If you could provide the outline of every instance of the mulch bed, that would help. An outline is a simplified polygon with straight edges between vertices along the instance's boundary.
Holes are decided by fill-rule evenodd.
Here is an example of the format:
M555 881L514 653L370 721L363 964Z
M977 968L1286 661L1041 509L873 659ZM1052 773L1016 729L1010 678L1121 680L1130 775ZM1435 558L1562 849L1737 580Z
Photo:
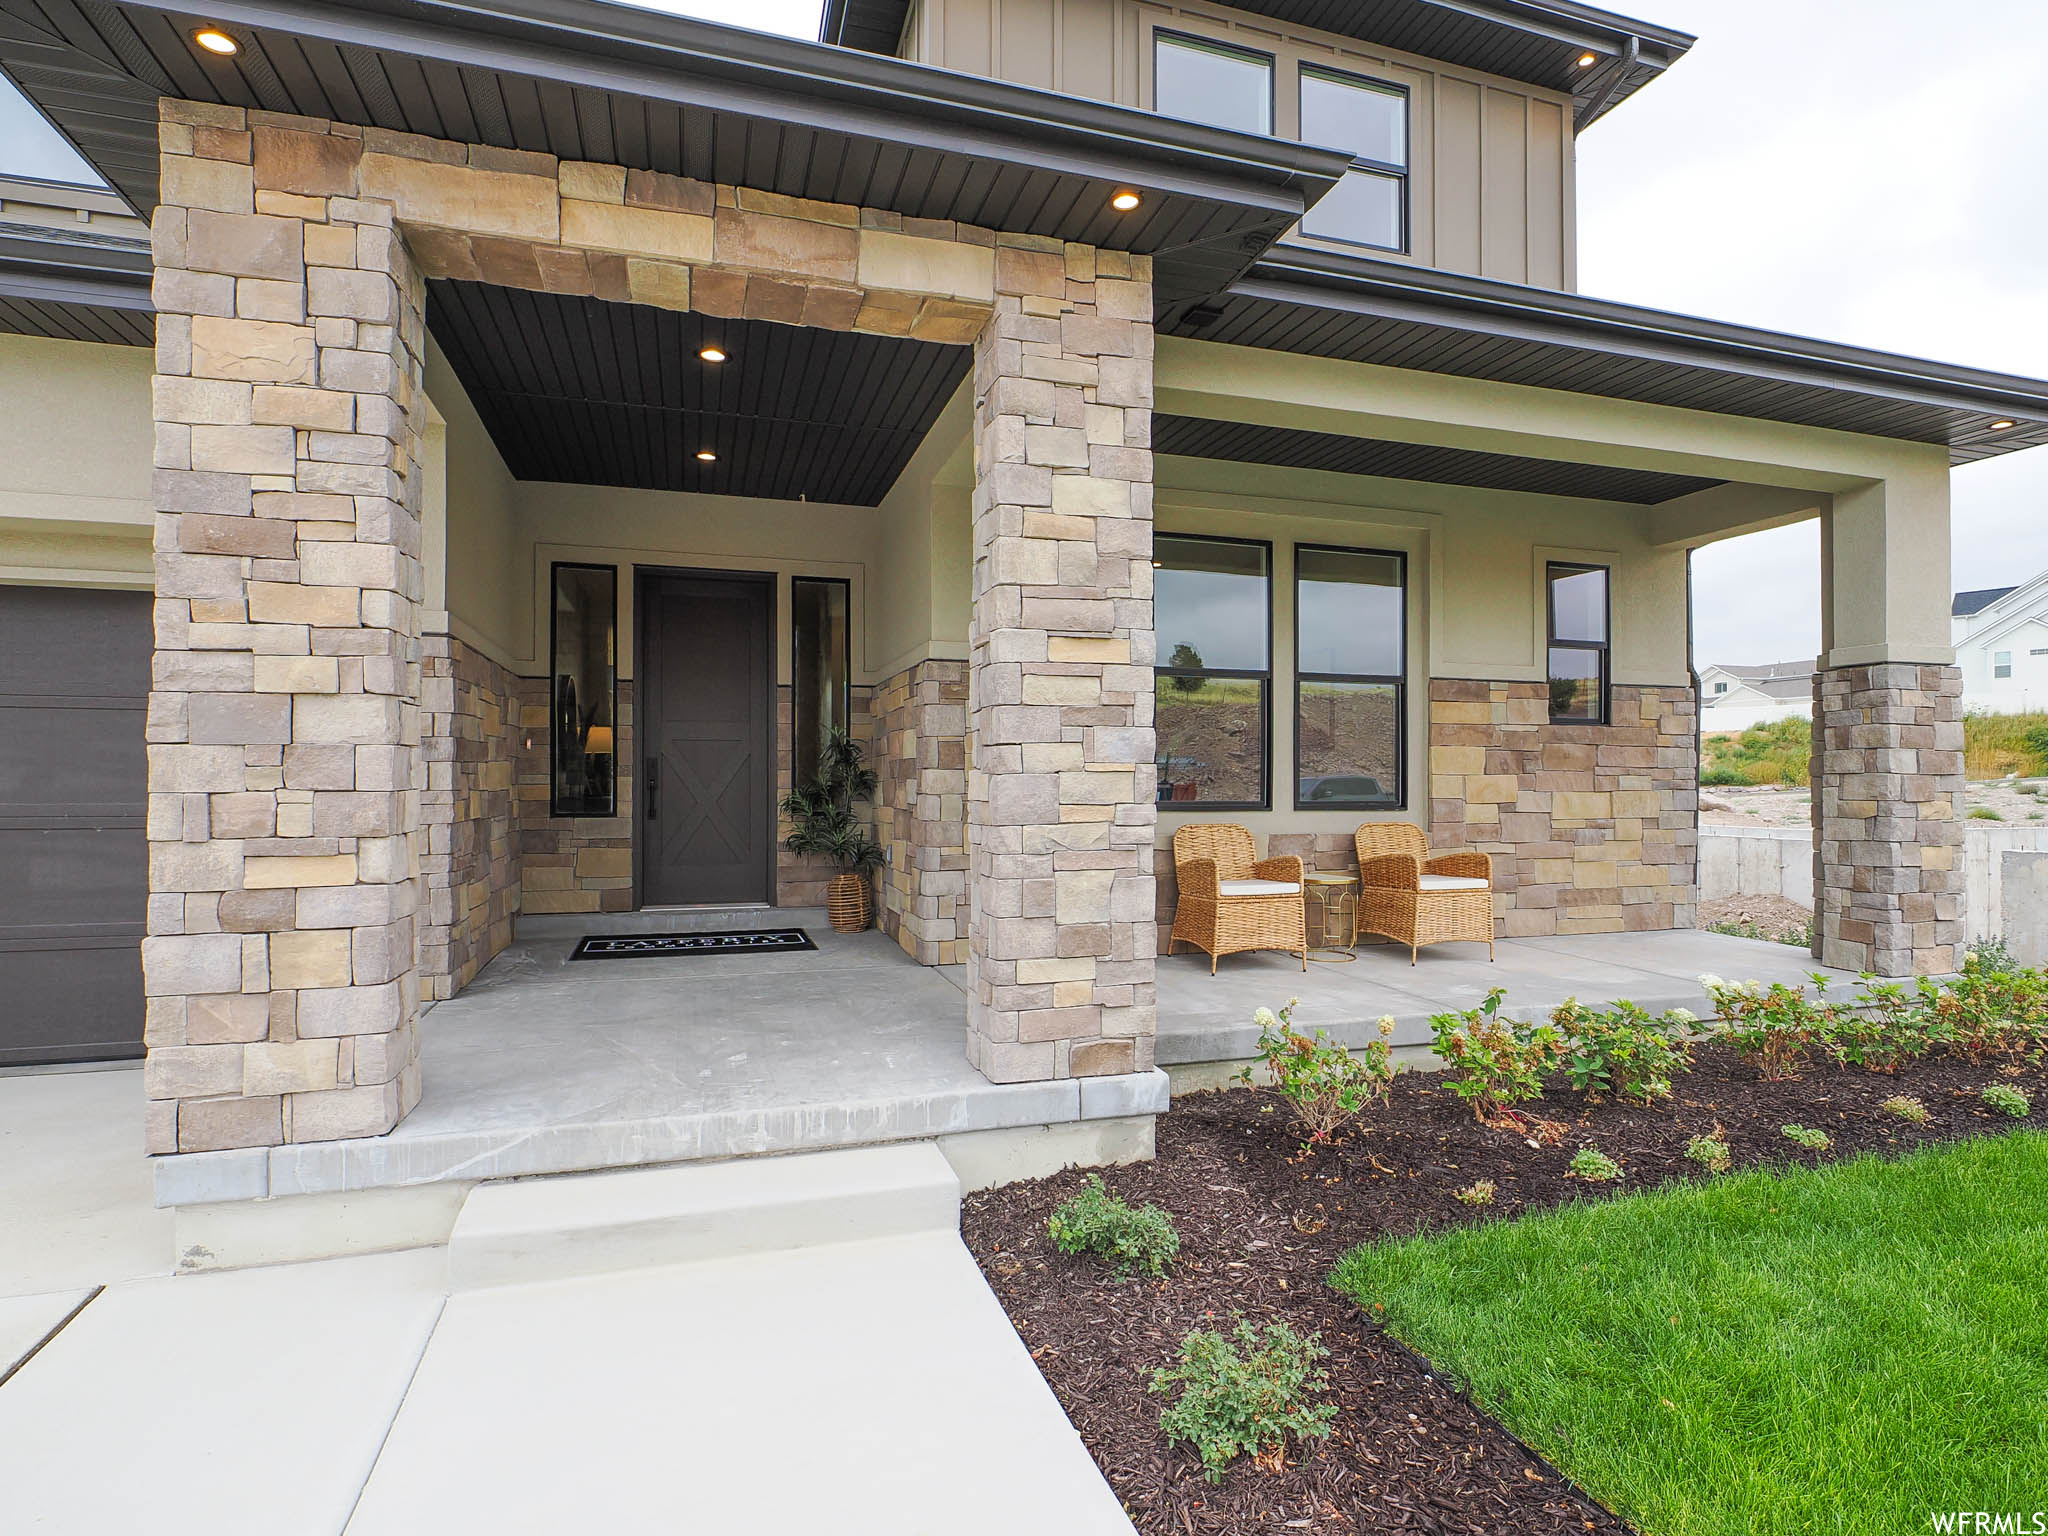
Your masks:
M1563 1142L1546 1149L1481 1125L1434 1073L1405 1073L1360 1130L1305 1156L1278 1094L1244 1089L1182 1097L1159 1123L1156 1161L1103 1172L1107 1185L1133 1203L1157 1202L1175 1217L1183 1247L1166 1280L1114 1282L1095 1259L1060 1255L1046 1236L1047 1216L1084 1181L1077 1170L969 1197L962 1232L1024 1341L1140 1531L1161 1536L1263 1532L1583 1533L1628 1531L1325 1283L1334 1262L1359 1241L1523 1214L1560 1203L1704 1175L1682 1155L1689 1137L1721 1126L1738 1166L1764 1161L1804 1164L2007 1131L2023 1123L1982 1107L1976 1095L1992 1079L2016 1082L2036 1098L2035 1126L2048 1110L2048 1072L2032 1066L2016 1077L1940 1055L1886 1076L1816 1064L1795 1082L1766 1083L1725 1044L1706 1045L1664 1108L1585 1104L1559 1081L1536 1110L1571 1127ZM1272 1475L1240 1459L1219 1486L1206 1481L1190 1448L1165 1444L1149 1379L1191 1328L1228 1325L1235 1313L1321 1332L1339 1412L1330 1438L1289 1454L1286 1470ZM1619 1185L1590 1185L1565 1176L1572 1152L1595 1142L1627 1170ZM1897 1093L1919 1096L1933 1117L1921 1128L1879 1113L1878 1104ZM1786 1122L1824 1129L1834 1141L1829 1153L1805 1152L1780 1134ZM1466 1207L1452 1192L1484 1177L1499 1190L1492 1208Z

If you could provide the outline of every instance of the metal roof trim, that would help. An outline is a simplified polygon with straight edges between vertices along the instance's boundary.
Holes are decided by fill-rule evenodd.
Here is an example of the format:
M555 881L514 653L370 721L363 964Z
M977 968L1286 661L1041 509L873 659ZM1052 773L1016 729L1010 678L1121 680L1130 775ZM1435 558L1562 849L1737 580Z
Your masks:
M1491 333L1705 366L1741 365L1738 371L1803 383L1855 385L1862 391L1957 409L2024 415L2048 427L2048 382L1574 294L1348 256L1288 249L1263 256L1229 291L1231 295L1427 322L1457 324Z
M148 312L154 312L151 294L153 265L147 242L76 236L35 226L0 223L0 296Z

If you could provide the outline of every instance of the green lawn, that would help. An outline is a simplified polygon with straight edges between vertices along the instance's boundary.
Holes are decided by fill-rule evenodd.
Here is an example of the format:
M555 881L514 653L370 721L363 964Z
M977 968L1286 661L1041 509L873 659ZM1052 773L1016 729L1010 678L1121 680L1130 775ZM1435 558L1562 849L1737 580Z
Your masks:
M1470 1389L1476 1399L1596 1497L1652 1536L1926 1532L1931 1510L2048 1510L2048 1135L2020 1132L1890 1160L1873 1157L1779 1175L1757 1171L1352 1251L1332 1281L1364 1306L1383 1305L1389 1329Z

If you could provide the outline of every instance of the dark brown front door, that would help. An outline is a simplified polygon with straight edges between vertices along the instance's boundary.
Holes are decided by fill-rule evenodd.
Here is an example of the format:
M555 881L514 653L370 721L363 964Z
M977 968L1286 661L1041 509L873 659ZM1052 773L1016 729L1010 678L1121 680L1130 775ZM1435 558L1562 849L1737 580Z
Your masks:
M639 707L642 713L641 898L645 906L769 902L773 891L772 577L642 572L639 581Z

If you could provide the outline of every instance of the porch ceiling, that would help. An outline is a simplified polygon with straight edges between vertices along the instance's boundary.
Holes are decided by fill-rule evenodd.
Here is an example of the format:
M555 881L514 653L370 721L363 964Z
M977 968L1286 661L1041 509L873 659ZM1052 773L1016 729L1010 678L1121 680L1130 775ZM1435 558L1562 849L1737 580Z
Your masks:
M157 200L157 98L163 94L630 167L1156 255L1162 293L1213 293L1342 175L1347 158L1325 149L1175 122L1144 113L812 43L590 0L222 0L203 13L105 0L0 0L0 65L140 213ZM226 28L242 45L231 59L208 54L191 40L200 25ZM1119 216L1107 200L1122 185L1146 191L1140 212Z
M513 475L526 480L875 505L892 485L971 366L968 347L717 317L463 282L430 283L427 320ZM705 364L697 353L714 342L728 354L724 364ZM718 456L708 464L695 457L706 448Z
M1289 249L1263 258L1220 296L1199 305L1176 304L1162 315L1159 334L1469 377L1945 445L1954 464L2048 443L2048 382L1918 359L1564 293L1365 258Z
M8 222L0 219L0 332L68 340L148 346L154 342L151 296L151 258L147 242Z
M1341 434L1164 414L1154 420L1154 448L1157 453L1503 490L1644 504L1658 503L1725 483L1707 478L1349 436Z

